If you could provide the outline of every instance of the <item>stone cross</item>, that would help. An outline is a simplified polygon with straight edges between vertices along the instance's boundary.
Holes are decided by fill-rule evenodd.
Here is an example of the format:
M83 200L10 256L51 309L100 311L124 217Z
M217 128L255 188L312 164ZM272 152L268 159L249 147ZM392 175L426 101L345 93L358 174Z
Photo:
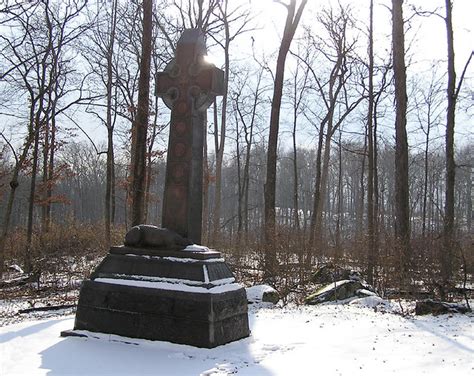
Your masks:
M171 111L171 116L164 195L163 200L162 226L174 231L197 244L201 244L202 212L203 148L204 129L206 118L206 111L217 95L222 95L224 91L224 72L203 60L206 53L206 45L204 35L200 29L186 29L181 36L177 44L175 57L168 65L163 72L158 73L156 87L157 93Z

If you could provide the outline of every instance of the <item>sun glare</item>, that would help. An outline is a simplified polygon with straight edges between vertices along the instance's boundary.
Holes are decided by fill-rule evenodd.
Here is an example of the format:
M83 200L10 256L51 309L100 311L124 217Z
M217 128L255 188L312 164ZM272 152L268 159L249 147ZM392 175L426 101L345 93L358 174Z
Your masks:
M204 55L203 58L204 62L208 64L212 64L215 65L215 60L213 56L211 55Z

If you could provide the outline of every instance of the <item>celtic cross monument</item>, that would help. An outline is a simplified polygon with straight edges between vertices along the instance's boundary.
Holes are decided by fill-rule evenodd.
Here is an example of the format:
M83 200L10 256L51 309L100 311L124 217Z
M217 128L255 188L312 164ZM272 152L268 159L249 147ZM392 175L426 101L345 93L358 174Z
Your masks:
M134 227L127 232L123 245L111 247L107 255L81 286L75 321L74 329L62 332L63 336L89 336L91 332L101 332L136 338L159 340L210 348L249 336L246 293L244 288L236 282L232 272L221 257L220 252L196 245L201 243L202 211L203 151L203 140L207 109L217 95L223 95L223 71L204 61L206 50L204 35L197 29L189 29L184 31L177 44L175 57L162 72L157 75L157 92L171 111L171 117L163 207L162 228L144 224Z

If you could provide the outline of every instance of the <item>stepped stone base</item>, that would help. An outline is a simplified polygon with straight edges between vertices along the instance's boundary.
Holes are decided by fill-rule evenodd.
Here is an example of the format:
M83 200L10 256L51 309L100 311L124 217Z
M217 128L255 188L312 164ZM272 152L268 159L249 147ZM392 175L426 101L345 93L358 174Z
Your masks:
M127 247L114 247L92 274L91 279L83 282L80 293L75 322L74 330L85 330L153 340L159 340L208 348L214 347L249 336L246 290L236 283L232 273L218 252L212 251L204 252L139 250ZM62 335L73 335L70 331Z

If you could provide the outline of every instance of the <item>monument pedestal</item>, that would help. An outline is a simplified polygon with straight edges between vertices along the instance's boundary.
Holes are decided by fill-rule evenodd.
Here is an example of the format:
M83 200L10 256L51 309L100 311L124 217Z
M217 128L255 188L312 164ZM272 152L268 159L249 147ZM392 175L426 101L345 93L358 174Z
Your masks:
M96 269L89 280L84 281L80 293L77 309L74 330L83 330L114 334L129 337L166 341L200 347L211 348L246 337L249 333L247 310L247 301L245 289L235 282L233 274L218 252L214 251L197 252L189 251L159 250L125 247L111 247L110 252ZM63 336L74 333L63 332Z
M210 348L249 336L246 293L244 289L236 283L232 273L218 252L206 250L202 252L186 245L201 242L202 225L203 135L207 108L213 103L215 97L224 93L224 72L205 61L206 49L205 37L201 29L185 29L176 46L176 55L164 71L157 74L156 92L171 110L171 116L163 206L162 229L148 225L137 225L128 232L125 239L126 247L114 247L81 288L74 329L117 334L123 336L159 340Z

